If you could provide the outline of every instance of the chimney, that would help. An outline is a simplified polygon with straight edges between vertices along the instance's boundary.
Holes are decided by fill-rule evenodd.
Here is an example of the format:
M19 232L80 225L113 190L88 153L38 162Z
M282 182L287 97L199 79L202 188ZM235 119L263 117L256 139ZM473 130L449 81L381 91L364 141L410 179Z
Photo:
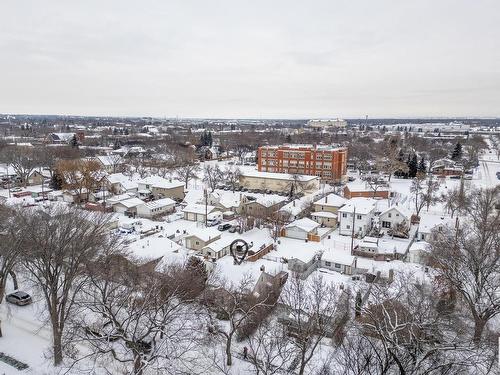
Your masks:
M325 198L325 203L328 203L328 195L326 195Z
M262 272L265 272L265 265L262 265L260 268L261 273Z
M296 201L294 199L293 201L292 204L293 202L293 207L297 206L296 205Z

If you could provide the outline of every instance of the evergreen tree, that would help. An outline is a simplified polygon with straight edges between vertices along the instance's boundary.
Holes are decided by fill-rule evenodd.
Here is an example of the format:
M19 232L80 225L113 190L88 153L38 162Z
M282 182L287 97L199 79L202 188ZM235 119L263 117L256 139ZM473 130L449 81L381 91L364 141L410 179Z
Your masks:
M49 187L54 190L62 190L63 180L61 176L57 170L53 172L51 179L49 183Z
M408 176L409 178L413 178L417 176L416 175L418 170L418 161L417 156L415 153L410 157L409 155L408 170Z
M288 143L291 143L292 141L291 135L289 133L286 137L285 141Z
M113 149L116 150L120 148L121 148L121 144L119 140L115 140L115 141L113 145Z
M212 147L213 143L212 135L211 131L208 132L207 141L207 146Z
M462 147L460 143L458 142L455 147L452 154L451 158L456 161L461 159L463 154L462 149Z
M426 165L424 156L422 156L419 163L418 168L418 172L421 173L426 173Z
M78 148L78 141L75 134L74 136L73 134L73 136L70 142L70 146L74 148Z

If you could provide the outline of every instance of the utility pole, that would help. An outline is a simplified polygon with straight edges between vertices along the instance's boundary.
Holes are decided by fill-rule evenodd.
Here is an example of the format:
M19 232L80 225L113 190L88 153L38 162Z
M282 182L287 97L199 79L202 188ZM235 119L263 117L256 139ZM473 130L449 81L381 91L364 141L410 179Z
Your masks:
M205 227L207 227L208 221L208 192L206 187L204 188L205 206Z
M355 223L356 215L356 209L354 205L353 216L352 226L351 241L351 255L353 254L354 242Z

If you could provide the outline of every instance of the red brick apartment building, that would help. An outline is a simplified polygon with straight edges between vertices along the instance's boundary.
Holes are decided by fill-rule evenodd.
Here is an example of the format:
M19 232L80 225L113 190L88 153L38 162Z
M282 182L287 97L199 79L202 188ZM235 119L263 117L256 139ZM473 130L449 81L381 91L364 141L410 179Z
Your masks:
M345 176L347 167L347 147L341 147L321 146L303 145L284 145L280 146L260 146L258 152L258 171L269 172L311 175L317 176L324 180L331 181L340 181Z

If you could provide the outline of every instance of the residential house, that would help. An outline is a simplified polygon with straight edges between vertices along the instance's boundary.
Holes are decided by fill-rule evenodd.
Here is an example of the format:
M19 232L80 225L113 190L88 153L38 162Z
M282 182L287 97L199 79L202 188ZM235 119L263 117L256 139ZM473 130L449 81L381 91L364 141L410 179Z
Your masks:
M352 198L346 202L346 204L338 210L338 218L340 223L339 230L339 234L344 235L351 235L353 234L359 238L366 236L372 230L377 205L377 201L371 198Z
M214 228L198 228L192 232L194 233L189 234L184 237L185 247L192 250L201 250L213 242L219 240L221 237L221 232Z
M432 173L439 176L460 176L464 173L464 169L463 165L457 163L450 159L444 158L435 161L432 165L431 170Z
M403 207L399 206L391 206L386 209L380 213L379 218L380 230L386 232L391 233L399 228L400 232L405 230L408 231L410 226L411 216L411 212Z
M242 200L242 211L249 215L254 217L265 218L271 216L275 212L279 210L286 202L286 198L281 196L275 195L245 195Z
M153 201L147 202L137 207L137 216L145 218L151 218L167 214L173 212L175 209L175 201L169 198L163 198Z
M28 184L31 185L40 185L46 182L50 182L51 176L50 171L45 169L40 169L42 170L36 170L32 171L28 178Z
M130 177L127 176L122 173L114 173L106 176L105 181L107 188L115 194L133 193L137 193L138 189L138 184L136 181L132 181Z
M169 198L176 200L180 200L184 199L185 195L184 187L184 183L180 181L171 179L166 179L159 176L150 176L138 181L138 190L139 194L148 194L154 197L154 199Z
M124 215L135 217L137 214L137 210L138 206L142 205L146 202L138 198L134 197L129 199L121 200L119 201L112 206L114 212L121 213L126 214Z
M332 193L324 197L313 203L313 207L315 212L311 213L311 217L320 224L324 226L331 227L337 227L337 222L338 210L346 203L346 199L336 194Z
M434 232L441 232L447 229L453 229L455 226L455 220L448 216L444 216L425 213L420 213L420 219L417 234L417 240L425 241L429 242L432 240Z
M111 173L113 174L118 172L122 170L124 166L124 159L119 155L115 154L112 154L108 155L103 155L97 156L93 159L98 162L102 169L106 171L107 173Z

